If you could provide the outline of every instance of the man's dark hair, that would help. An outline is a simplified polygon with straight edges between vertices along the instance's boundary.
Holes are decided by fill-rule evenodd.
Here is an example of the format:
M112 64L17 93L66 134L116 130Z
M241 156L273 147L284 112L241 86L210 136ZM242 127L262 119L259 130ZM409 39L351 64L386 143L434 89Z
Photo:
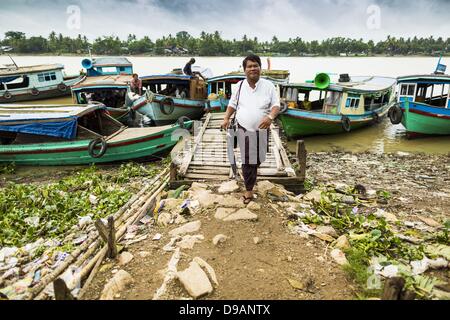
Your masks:
M248 60L249 61L257 62L260 67L262 66L261 60L259 56L254 54L249 54L243 61L243 67L245 71Z

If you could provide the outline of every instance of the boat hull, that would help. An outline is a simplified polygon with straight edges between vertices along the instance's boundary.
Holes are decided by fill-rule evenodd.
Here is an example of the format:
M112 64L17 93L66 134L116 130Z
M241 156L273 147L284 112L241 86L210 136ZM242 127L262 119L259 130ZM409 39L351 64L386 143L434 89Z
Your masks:
M144 96L134 102L132 108L138 112L150 118L153 124L157 126L175 123L180 117L185 116L192 120L199 120L205 112L204 108L205 100L197 100L181 99L170 97L169 98L173 100L173 107L168 107L161 102L167 97L158 95L153 98L151 102L148 102Z
M132 138L113 138L108 144L105 154L99 158L94 158L89 155L88 146L91 140L86 140L50 143L43 143L24 145L14 145L0 146L0 163L9 163L13 162L18 165L79 165L97 163L109 163L118 161L144 159L165 151L169 151L178 141L176 137L172 137L172 133L180 127L174 126L148 134L139 135ZM146 128L125 129L128 130L137 130ZM186 125L191 125L191 122Z
M227 108L229 103L229 99L221 98L220 99L212 100L208 100L205 104L205 108L210 112L214 113L221 112L225 112Z
M403 112L402 123L406 130L407 134L411 137L423 135L450 135L450 108L441 108L419 103L411 102L402 102L400 106Z
M40 88L36 88L39 90L39 94L35 95L31 94L31 89L18 89L10 90L11 98L7 99L3 96L0 95L0 104L10 103L14 103L18 102L40 100L49 99L67 96L71 95L71 86L84 78L80 76L80 77L75 78L63 81L66 89L63 90L54 85Z
M283 128L288 138L293 138L314 135L320 135L344 133L345 131L341 121L342 115L327 114L295 109L288 109L287 111L279 116ZM376 110L360 115L346 115L350 121L350 129L351 131L365 127L376 123L373 114L373 112L377 113L380 120L385 117L389 108L393 103L384 106Z

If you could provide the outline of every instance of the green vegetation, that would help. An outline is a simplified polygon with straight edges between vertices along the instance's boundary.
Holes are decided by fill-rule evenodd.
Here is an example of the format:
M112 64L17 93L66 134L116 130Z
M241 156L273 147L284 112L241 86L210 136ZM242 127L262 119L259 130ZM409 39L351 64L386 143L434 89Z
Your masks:
M154 176L157 172L158 164L143 165L127 163L106 172L102 171L96 167L92 166L57 182L43 185L30 183L22 184L8 183L5 188L0 189L0 246L21 246L35 241L40 238L49 239L58 239L62 240L69 230L76 226L80 217L90 215L93 220L113 214L130 199L135 191L131 185L126 184L134 178Z
M436 39L432 36L428 38L397 38L388 36L386 40L377 42L370 40L366 42L362 39L353 39L340 37L332 38L321 41L306 41L299 37L280 40L274 36L271 41L261 41L256 38L250 38L245 35L239 40L235 39L229 40L223 39L218 31L211 33L202 32L198 38L194 37L185 31L180 31L174 36L170 34L161 38L152 40L147 36L139 39L131 33L125 41L113 36L100 37L91 42L84 36L79 35L75 39L53 32L46 38L40 36L27 38L24 32L8 31L0 42L0 45L13 47L13 53L45 54L87 54L89 47L93 49L93 53L99 55L141 54L158 55L186 54L200 56L242 56L251 52L264 55L301 56L317 55L326 56L337 56L344 54L352 56L357 55L433 55L450 53L450 38L444 39L440 37Z
M311 225L331 225L339 235L347 235L350 247L344 250L348 263L343 269L354 279L360 290L359 298L379 296L383 290L380 282L378 286L368 285L373 280L379 281L374 275L373 264L376 260L382 267L392 265L398 267L398 272L406 281L406 287L414 291L419 298L429 298L434 285L439 283L438 279L422 275L413 275L409 262L421 260L425 257L425 253L436 252L437 248L433 251L433 244L443 243L448 245L448 236L450 221L445 222L442 232L436 234L434 238L427 237L426 241L419 244L412 244L400 238L401 221L387 222L383 215L375 215L373 207L369 202L386 201L390 198L390 194L384 190L377 193L378 198L371 201L358 199L358 194L356 188L348 188L347 195L354 196L356 203L351 205L341 202L343 195L337 193L332 189L323 189L320 200L313 202L312 210L299 219L299 222ZM415 230L403 230L403 236L420 236L420 232Z

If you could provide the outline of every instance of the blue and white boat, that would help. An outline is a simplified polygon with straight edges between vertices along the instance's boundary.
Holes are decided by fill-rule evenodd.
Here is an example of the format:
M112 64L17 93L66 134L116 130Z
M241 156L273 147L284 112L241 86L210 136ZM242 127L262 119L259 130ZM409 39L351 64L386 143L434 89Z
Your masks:
M83 76L66 76L63 71L64 66L60 64L49 64L45 65L39 65L18 67L17 65L9 65L0 69L0 103L11 103L35 100L48 99L70 95L70 87L81 80Z
M105 57L107 58L85 59L82 61L82 65L86 70L86 76L78 83L72 87L72 95L74 103L83 104L98 102L106 106L111 116L129 125L128 121L130 118L131 109L128 107L127 98L130 91L130 83L132 79L133 67L131 63L128 59L121 57Z
M141 114L150 118L153 125L162 125L171 124L177 121L180 117L185 116L193 120L200 119L204 113L205 103L207 96L207 91L205 82L201 78L184 75L170 74L163 75L153 75L141 77L144 92L142 96L132 93L128 95L131 100L131 108Z

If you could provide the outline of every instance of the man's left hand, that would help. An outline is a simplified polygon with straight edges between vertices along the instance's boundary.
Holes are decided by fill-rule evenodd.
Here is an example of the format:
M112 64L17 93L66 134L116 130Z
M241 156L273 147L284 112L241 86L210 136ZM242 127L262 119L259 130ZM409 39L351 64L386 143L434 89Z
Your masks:
M268 129L272 123L272 120L267 116L265 116L262 120L258 128L261 129Z

